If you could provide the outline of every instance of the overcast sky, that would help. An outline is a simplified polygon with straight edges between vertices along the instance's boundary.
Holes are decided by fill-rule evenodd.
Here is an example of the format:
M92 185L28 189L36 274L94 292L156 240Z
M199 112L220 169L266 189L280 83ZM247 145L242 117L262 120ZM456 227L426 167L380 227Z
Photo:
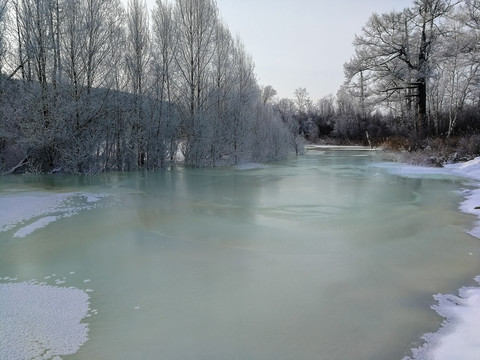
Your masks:
M251 54L256 65L256 74L261 85L271 85L277 90L279 97L293 97L293 93L296 88L305 87L310 94L311 99L315 101L324 96L335 93L343 82L343 65L353 54L352 42L355 34L359 34L370 16L373 12L382 13L394 10L401 10L412 5L414 0L216 0L221 15L228 25L234 36L238 34L245 44L247 52Z

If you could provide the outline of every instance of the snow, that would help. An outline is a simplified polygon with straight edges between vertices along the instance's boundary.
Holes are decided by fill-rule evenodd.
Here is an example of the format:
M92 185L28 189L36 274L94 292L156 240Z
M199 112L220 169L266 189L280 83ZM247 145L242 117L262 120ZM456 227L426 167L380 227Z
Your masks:
M480 288L472 287L466 287L459 290L459 296L438 294L434 296L439 304L432 307L437 313L446 318L442 328L436 333L424 335L425 345L417 349L413 349L413 360L449 360L453 359L472 360L478 360L480 355ZM480 276L475 279L480 283Z
M85 291L71 287L67 288L47 285L31 281L16 283L6 283L0 284L0 335L0 359L19 360L59 360L61 356L73 354L88 340L88 325L80 321L89 316L89 297Z
M306 150L325 150L346 151L379 151L379 149L377 148L373 148L365 146L360 146L354 145L356 146L335 145L320 145L310 144L305 146Z
M107 195L101 194L83 193L79 192L65 193L29 192L25 193L4 195L0 196L0 232L11 230L16 230L12 237L25 237L42 228L62 218L73 216L83 210L93 209L98 206L99 201Z
M26 193L28 194L2 196L0 201L0 231L5 231L14 228L16 224L39 216L49 214L57 211L66 200L73 195L72 193L56 194Z
M479 157L467 162L455 164L448 164L445 168L453 172L476 180L480 180L480 157Z
M40 219L18 230L13 236L16 237L24 237L32 233L36 230L44 227L50 223L55 221L60 217L54 216L48 216Z
M438 294L434 296L437 304L432 307L438 314L445 318L442 328L435 333L428 334L424 336L425 343L422 347L412 350L413 358L408 357L403 360L449 360L453 359L472 360L480 360L480 287L466 287L459 290L459 296ZM480 209L474 209L480 206L480 157L467 162L447 165L443 168L435 168L408 166L393 164L377 164L377 166L387 169L391 173L405 177L430 176L451 176L467 178L475 181L477 188L472 190L464 190L463 194L465 198L459 207L462 212L476 215L480 218ZM480 219L469 233L474 236L480 238ZM480 285L480 276L475 279Z
M386 169L390 174L396 175L408 178L438 178L461 177L465 177L462 173L453 169L443 168L438 168L422 166L407 165L399 163L386 162L388 163L378 163L373 166L380 168Z

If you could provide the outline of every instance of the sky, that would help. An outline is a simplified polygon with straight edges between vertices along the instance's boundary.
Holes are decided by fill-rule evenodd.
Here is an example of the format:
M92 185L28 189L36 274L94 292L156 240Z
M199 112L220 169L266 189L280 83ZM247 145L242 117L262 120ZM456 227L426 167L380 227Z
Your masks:
M343 82L343 64L349 60L353 54L352 44L355 34L360 34L363 27L372 13L385 13L394 10L400 10L412 6L414 0L216 0L220 15L228 25L233 35L239 35L245 45L247 52L251 55L256 66L256 74L260 85L270 85L278 92L278 96L292 98L296 88L306 88L312 100L315 101L330 94L335 94Z
M239 36L243 42L247 51L253 59L259 84L264 86L271 85L277 92L279 97L293 98L295 89L305 87L314 102L323 97L336 93L344 81L343 64L351 58L354 52L352 43L356 34L360 34L363 27L373 13L387 13L393 10L402 10L413 5L413 0L216 0L220 15L228 26L233 36ZM146 0L151 10L156 0Z

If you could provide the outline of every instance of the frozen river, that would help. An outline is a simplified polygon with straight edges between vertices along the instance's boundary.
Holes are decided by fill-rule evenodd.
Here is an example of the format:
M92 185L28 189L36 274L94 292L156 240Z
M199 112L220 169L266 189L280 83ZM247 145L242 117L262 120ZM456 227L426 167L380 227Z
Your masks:
M456 294L462 286L478 286L473 277L480 274L480 241L468 233L477 219L458 210L466 194L461 189L472 189L471 181L454 174L428 173L404 174L401 165L384 162L377 152L353 151L311 151L297 159L262 166L251 164L235 168L197 169L180 168L170 171L103 175L95 177L54 176L11 176L0 178L0 359L128 359L289 360L293 359L364 360L401 359L423 344L422 335L437 331L445 319L430 308L436 305L435 294Z

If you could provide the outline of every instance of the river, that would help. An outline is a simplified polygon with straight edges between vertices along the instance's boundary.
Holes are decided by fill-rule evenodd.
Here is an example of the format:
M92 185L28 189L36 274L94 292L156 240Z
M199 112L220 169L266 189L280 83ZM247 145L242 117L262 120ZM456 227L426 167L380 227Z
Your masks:
M28 359L43 353L45 359L138 359L279 360L286 359L365 360L401 359L423 343L422 334L437 331L444 319L432 309L435 294L456 294L459 288L475 284L473 278L480 273L480 241L468 233L476 218L458 211L463 189L472 186L466 179L452 175L425 174L412 177L395 174L398 164L385 162L380 152L351 150L338 151L310 150L304 156L270 164L247 164L238 167L197 169L181 167L158 172L105 174L94 177L51 175L8 176L0 178L0 284L18 285L18 295L12 295L13 286L0 292L0 304L6 316L16 311L26 316L22 325L12 317L7 325L0 325L0 354ZM58 302L60 289L71 290L73 312L78 304L82 329L76 320L59 334L49 328L56 339L65 337L65 344L48 345L43 330L68 300ZM14 296L34 299L39 288L53 290L52 294L45 293L40 311L36 304L24 304L20 311ZM31 340L22 340L16 335L32 330ZM44 311L45 317L31 315Z

